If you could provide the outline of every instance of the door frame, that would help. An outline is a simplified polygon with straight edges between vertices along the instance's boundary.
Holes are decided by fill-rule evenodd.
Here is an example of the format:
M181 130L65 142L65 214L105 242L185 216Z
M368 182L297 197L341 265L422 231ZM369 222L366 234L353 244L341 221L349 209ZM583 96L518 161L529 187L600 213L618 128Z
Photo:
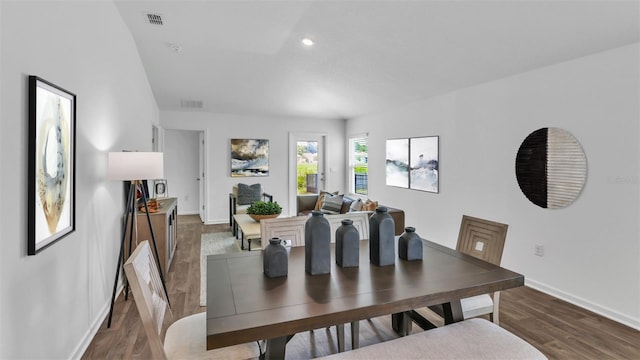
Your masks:
M297 142L307 140L318 141L319 145L319 175L321 176L318 180L318 186L319 190L323 190L329 182L329 173L327 170L329 166L327 158L327 153L328 133L324 132L289 132L289 174L288 178L289 210L289 216L297 216Z

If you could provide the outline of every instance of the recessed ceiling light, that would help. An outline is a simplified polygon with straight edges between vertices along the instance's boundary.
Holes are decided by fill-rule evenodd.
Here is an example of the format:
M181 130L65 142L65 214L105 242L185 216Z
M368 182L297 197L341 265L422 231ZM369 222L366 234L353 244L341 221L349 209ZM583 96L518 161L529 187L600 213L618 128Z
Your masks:
M314 41L312 39L308 38L303 38L301 41L304 46L310 47L314 45Z

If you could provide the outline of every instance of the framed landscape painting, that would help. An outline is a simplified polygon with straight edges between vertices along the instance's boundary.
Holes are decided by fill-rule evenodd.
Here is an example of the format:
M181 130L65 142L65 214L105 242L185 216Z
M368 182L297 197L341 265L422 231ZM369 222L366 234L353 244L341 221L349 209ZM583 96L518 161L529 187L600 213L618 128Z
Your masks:
M410 152L409 158L410 177L409 181L411 189L437 193L439 192L439 136L426 137L410 138L410 142L409 146Z
M269 172L269 140L265 139L231 139L231 177L263 176L268 176Z
M76 111L76 95L37 76L29 76L29 91L28 116L29 126L28 213L28 255L34 255L75 230L75 133Z
M385 167L386 171L386 185L407 188L409 187L409 140L407 137L402 139L390 139L386 141L386 163Z

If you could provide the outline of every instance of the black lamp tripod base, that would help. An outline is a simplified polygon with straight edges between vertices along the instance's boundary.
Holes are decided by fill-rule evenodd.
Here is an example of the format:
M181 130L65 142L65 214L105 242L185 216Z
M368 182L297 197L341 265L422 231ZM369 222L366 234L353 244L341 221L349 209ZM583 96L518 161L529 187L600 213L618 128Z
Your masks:
M135 195L137 188L141 192L145 209L146 217L152 240L152 246L155 256L156 263L158 267L161 280L167 300L170 306L168 294L156 244L155 236L152 228L148 205L146 192L142 188L141 181L135 180L131 182L127 199L127 207L123 221L121 243L119 254L116 267L116 271L107 325L108 329L111 325L118 282L120 271L124 264L125 241L127 224L129 224L129 242L127 259L133 251L133 235L136 206L136 199ZM124 276L125 286L125 300L128 300L129 284Z

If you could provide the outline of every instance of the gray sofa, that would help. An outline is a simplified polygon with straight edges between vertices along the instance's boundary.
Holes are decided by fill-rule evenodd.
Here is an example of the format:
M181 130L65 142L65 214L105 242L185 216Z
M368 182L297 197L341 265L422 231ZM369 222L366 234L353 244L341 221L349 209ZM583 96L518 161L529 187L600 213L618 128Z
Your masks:
M315 207L319 194L305 194L297 196L297 215L308 215ZM405 224L405 216L403 210L384 205L378 205L387 207L390 215L392 216L395 226L395 235L400 235L404 232ZM343 214L348 213L352 203L355 199L349 197L345 195L343 198L342 206L339 213Z

